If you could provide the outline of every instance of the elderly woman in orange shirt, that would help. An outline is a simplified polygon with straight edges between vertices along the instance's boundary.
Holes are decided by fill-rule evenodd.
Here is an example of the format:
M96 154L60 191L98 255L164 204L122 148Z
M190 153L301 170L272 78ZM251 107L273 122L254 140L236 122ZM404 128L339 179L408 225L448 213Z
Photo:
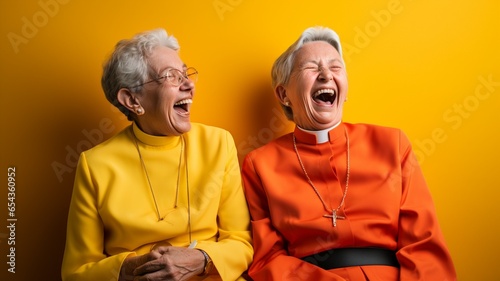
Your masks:
M248 274L255 280L384 280L456 280L455 269L438 222L431 195L407 137L401 130L374 125L346 123L342 121L343 106L348 94L348 84L339 36L329 28L315 27L306 30L274 63L272 71L273 89L287 117L296 124L295 130L249 153L244 159L242 171L245 192L251 215L255 254Z

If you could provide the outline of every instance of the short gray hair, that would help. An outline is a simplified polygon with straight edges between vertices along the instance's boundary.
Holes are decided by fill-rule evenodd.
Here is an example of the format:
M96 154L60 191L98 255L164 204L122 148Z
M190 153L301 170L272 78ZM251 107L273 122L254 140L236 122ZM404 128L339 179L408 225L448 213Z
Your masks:
M326 27L316 26L318 27L313 27L307 28L295 42L283 53L282 53L274 63L271 70L272 82L272 86L274 90L280 85L286 85L289 81L291 73L293 69L295 57L298 50L300 50L305 43L316 41L324 41L332 45L339 53L342 59L342 49L339 36L336 32ZM289 120L293 120L293 113L290 107L282 105L282 109Z
M142 86L138 86L145 82L150 77L155 74L149 65L148 59L154 49L159 46L164 46L177 51L180 49L177 39L168 35L164 29L159 28L154 30L144 32L137 34L131 39L122 40L117 43L113 52L103 67L103 72L101 80L101 84L107 100L127 116L128 120L132 120L129 110L119 103L117 96L118 91L124 87L134 92L142 92Z

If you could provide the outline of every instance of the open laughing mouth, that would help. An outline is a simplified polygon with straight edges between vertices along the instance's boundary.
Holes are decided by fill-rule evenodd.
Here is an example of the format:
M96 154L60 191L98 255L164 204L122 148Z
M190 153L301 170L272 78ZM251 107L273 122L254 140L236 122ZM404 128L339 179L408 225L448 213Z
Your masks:
M333 89L321 89L314 93L312 97L315 102L321 105L333 105L333 104L337 97L337 92Z
M192 99L186 99L179 101L174 104L174 109L178 112L182 114L186 114L189 113L190 106L192 103L193 102Z

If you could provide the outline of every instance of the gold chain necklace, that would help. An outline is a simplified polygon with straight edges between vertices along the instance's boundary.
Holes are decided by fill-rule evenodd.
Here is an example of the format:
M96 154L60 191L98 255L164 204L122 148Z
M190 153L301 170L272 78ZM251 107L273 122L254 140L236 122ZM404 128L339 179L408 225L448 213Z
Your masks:
M147 170L139 147L137 142L137 138L134 133L134 140L135 144L140 160L142 168L146 176L149 187L153 198L158 220L159 221L163 221L164 217L165 216L161 217L158 205L154 191L152 187L151 181ZM181 148L179 156L178 174L177 176L176 191L174 208L177 208L180 179L180 172L182 161L182 156L184 151L185 141L184 137L181 134ZM191 214L190 201L189 180L188 182L189 176L188 174L187 161L185 166L186 180L187 195L188 207L188 226L189 242L192 243L191 234Z
M317 189L308 175L299 154L298 149L296 143L296 139L295 134L292 134L293 138L293 143L294 149L301 167L309 183L310 184L322 203L324 207L327 212L331 212L331 215L326 213L323 217L332 219L332 223L335 228L336 226L337 219L345 219L345 216L338 216L337 213L344 204L345 198L347 194L349 181L350 171L350 150L349 139L346 128L344 128L346 139L346 151L347 155L346 168L346 178L345 189L340 203L338 207L334 210L333 208L329 208L326 204L321 195Z

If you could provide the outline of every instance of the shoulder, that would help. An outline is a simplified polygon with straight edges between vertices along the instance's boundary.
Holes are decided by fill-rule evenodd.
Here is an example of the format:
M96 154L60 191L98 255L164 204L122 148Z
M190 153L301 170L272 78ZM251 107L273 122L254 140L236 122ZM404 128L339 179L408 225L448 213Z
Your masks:
M136 152L132 136L131 126L128 126L110 138L95 146L79 153L78 159L81 164L93 169L101 170L111 167L110 163L117 163L124 157L129 157L132 153Z
M266 144L251 151L245 156L245 161L250 161L257 162L261 161L269 163L276 160L280 162L280 155L284 156L288 150L293 149L292 133L288 133L273 140Z
M191 124L191 130L187 133L192 134L228 134L230 133L226 130L222 128L205 124L193 122Z
M407 136L403 130L399 128L371 124L359 123L354 124L350 123L344 123L347 129L351 141L355 144L362 144L367 147L371 147L382 152L388 150L394 150L405 151L411 148L410 142Z
M231 155L236 153L236 146L233 138L229 131L218 127L197 123L191 123L191 130L184 135L188 145L192 151L196 151L210 154L211 153L218 154L219 156L224 155Z
M132 133L132 125L126 127L116 134L108 139L97 145L83 152L88 155L96 154L100 155L114 152L128 146L133 145L131 141Z
M215 141L219 142L222 141L232 141L233 138L230 132L222 128L193 122L191 125L191 130L186 134L188 138L197 138L204 141L214 142Z
M401 133L401 130L397 128L391 127L372 124L362 123L344 123L348 131L358 134L384 135L388 136L397 135Z
M389 139L400 140L400 138L406 138L406 134L399 128L377 125L373 124L359 123L344 123L349 133L354 136L358 136L366 138L375 139Z

